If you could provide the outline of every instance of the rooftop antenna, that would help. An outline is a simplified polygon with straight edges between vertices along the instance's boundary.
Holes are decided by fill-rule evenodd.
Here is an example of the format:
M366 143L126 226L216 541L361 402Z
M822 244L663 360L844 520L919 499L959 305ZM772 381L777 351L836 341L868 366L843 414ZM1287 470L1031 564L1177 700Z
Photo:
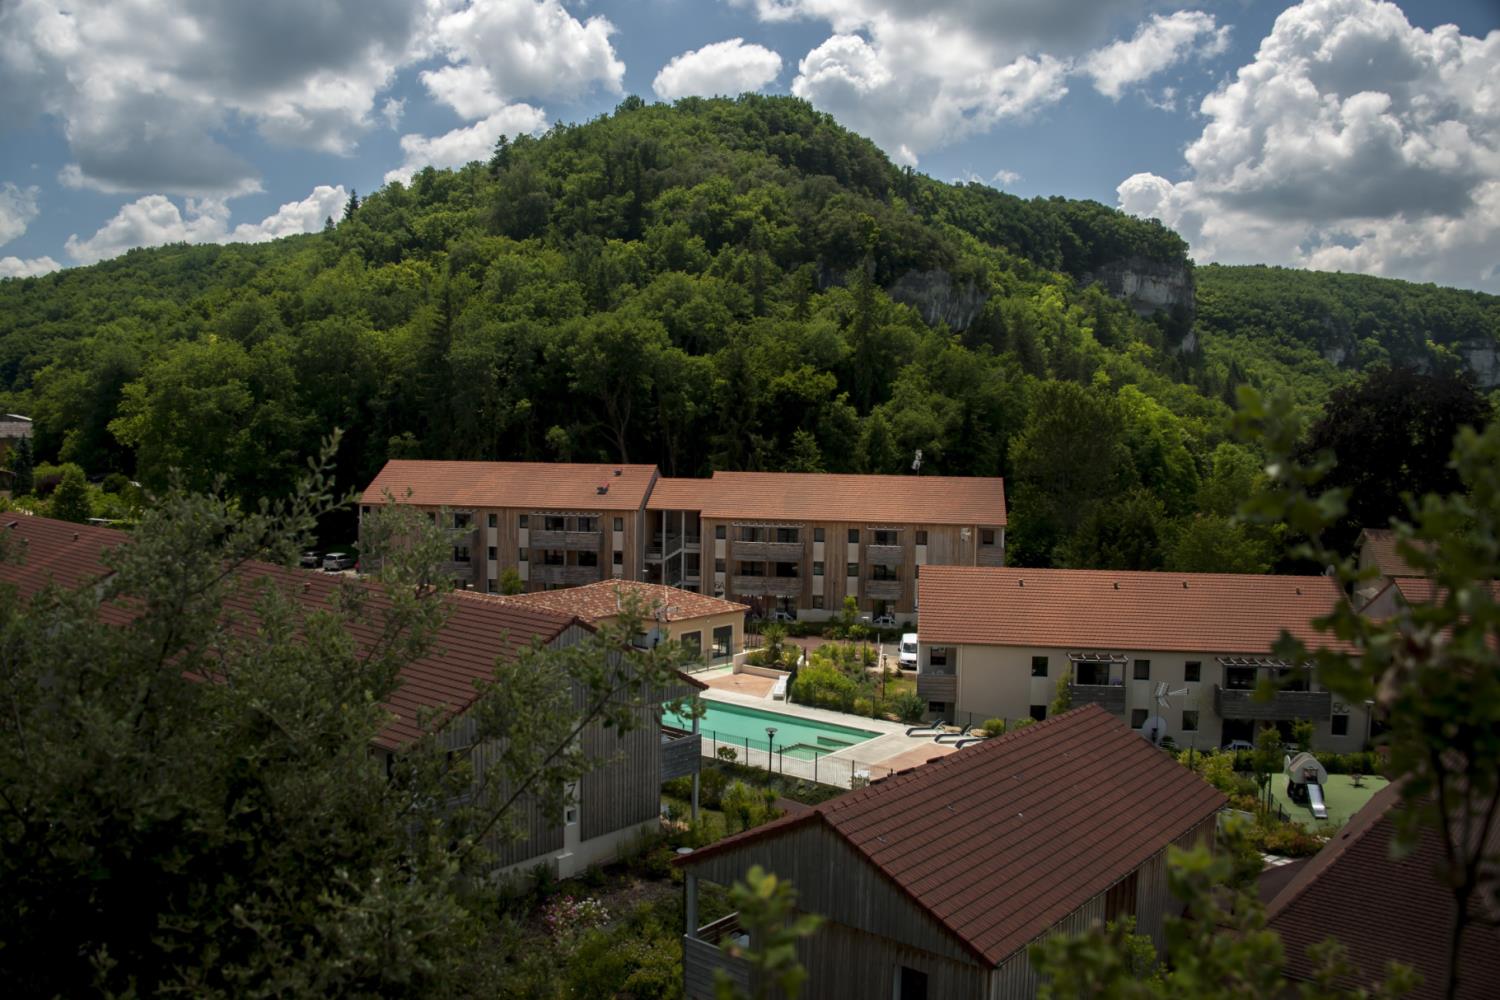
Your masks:
M914 457L911 467L913 472L919 472L920 470L923 459L923 454L922 449L919 448L915 450Z

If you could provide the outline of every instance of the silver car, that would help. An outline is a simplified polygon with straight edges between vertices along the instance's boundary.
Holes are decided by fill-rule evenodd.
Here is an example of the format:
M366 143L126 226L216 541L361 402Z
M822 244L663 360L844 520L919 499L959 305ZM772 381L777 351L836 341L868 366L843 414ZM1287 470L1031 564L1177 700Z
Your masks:
M343 552L330 552L323 558L322 569L326 572L340 572L355 568L358 562L354 555Z

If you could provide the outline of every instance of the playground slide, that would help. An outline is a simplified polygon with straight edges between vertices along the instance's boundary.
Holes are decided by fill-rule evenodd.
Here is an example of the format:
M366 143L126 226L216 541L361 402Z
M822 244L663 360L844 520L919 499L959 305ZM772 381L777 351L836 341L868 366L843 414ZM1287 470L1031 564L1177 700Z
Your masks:
M1327 810L1320 785L1314 782L1309 782L1306 786L1309 799L1309 804L1314 817L1318 819L1327 819Z

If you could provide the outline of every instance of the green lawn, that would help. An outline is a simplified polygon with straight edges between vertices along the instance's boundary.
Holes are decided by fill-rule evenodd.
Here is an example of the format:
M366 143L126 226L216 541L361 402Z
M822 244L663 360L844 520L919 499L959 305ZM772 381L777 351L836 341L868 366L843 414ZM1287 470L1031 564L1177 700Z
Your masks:
M1363 787L1355 788L1350 775L1330 775L1328 781L1323 790L1328 812L1327 823L1339 828L1377 792L1387 785L1386 778L1366 776L1362 780ZM1293 803L1286 793L1287 780L1285 774L1278 774L1272 778L1272 790L1276 799L1291 818L1311 828L1321 825L1324 821L1315 820L1308 805Z

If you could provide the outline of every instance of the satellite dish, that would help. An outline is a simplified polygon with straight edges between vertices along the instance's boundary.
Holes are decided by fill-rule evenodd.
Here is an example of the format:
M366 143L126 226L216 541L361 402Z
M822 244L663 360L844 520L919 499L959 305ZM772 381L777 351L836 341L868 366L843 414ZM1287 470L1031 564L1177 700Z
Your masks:
M923 459L923 455L922 450L919 448L915 450L914 457L911 468L913 472L919 472Z
M1189 693L1188 689L1184 688L1173 691L1168 691L1168 684L1164 681L1158 683L1155 695L1156 702L1160 708L1169 708L1169 698L1183 695Z
M1167 735L1167 721L1161 716L1150 716L1143 724L1140 730L1141 735L1146 738L1155 746L1159 746L1163 737Z

